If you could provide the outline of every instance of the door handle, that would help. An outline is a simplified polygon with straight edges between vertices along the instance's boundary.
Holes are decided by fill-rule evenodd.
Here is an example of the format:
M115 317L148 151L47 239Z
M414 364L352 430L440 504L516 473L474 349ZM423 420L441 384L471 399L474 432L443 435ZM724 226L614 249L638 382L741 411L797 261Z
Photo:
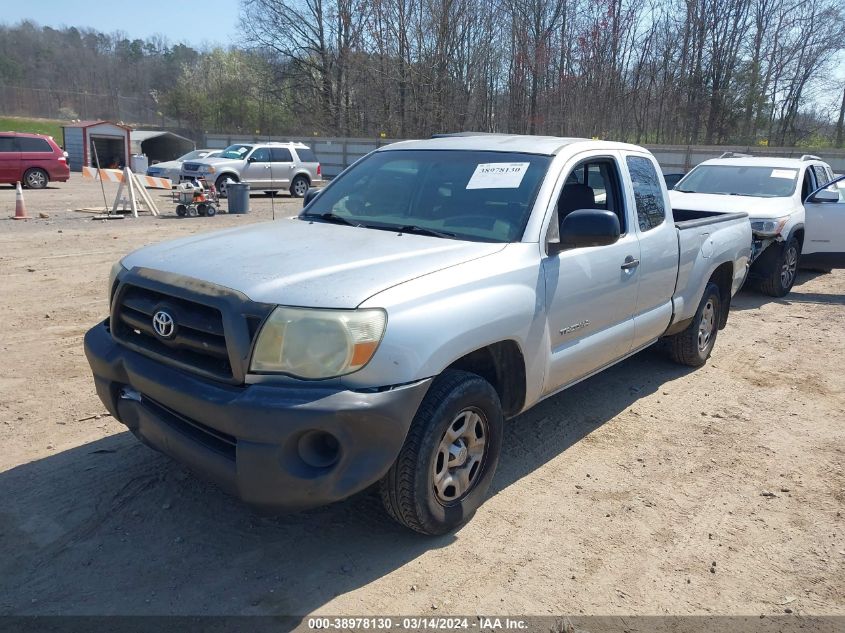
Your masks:
M621 270L630 270L635 268L640 265L640 260L635 258L631 256L627 256L624 262L621 266Z

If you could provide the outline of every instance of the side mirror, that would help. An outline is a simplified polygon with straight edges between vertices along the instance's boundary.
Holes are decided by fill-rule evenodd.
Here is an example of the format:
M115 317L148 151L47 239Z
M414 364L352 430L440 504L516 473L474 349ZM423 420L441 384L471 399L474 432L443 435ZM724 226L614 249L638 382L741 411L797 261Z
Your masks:
M307 206L313 199L317 197L321 191L321 189L314 187L310 187L307 191L303 198L303 208Z
M807 201L813 203L839 202L839 193L836 191L832 191L828 189L823 189L816 192L812 195L808 197Z
M609 211L594 209L582 209L568 213L560 224L559 235L559 244L555 245L554 251L575 248L609 245L618 241L621 232L618 216Z
M845 174L837 176L831 181L818 188L805 198L804 202L814 203L837 202L839 201L839 194L835 185L840 182L845 181Z

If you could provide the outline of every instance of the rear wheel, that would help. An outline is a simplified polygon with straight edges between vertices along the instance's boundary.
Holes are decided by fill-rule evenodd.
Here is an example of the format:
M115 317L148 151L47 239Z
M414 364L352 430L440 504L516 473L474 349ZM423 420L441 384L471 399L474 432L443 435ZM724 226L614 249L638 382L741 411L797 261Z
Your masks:
M205 213L207 217L212 217L216 215L217 211L216 206L212 204L207 204Z
M304 197L308 190L309 186L308 179L301 175L295 177L291 184L290 188L290 192L293 197L301 198Z
M792 238L782 246L780 254L772 267L770 275L760 283L760 289L764 294L775 297L782 297L789 293L795 281L800 258L800 245L797 239Z
M718 332L721 310L721 296L719 288L715 283L709 282L706 287L705 291L697 311L690 325L684 330L668 338L670 354L675 362L694 367L699 367L705 364L711 353L714 346Z
M497 465L501 448L503 416L499 397L489 382L473 373L448 369L434 381L419 408L397 459L380 484L381 497L387 512L398 522L416 531L430 535L444 534L458 528L470 520L485 498Z
M49 181L49 176L43 169L37 168L31 168L24 173L24 183L27 188L32 189L42 189L46 187Z

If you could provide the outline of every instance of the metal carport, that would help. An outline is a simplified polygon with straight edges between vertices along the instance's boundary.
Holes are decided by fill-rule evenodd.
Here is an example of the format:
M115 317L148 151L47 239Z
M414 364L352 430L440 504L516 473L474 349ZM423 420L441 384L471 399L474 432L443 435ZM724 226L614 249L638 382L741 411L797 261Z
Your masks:
M195 149L195 143L189 139L169 131L157 130L132 130L130 134L132 155L145 154L150 165L160 162L173 160Z

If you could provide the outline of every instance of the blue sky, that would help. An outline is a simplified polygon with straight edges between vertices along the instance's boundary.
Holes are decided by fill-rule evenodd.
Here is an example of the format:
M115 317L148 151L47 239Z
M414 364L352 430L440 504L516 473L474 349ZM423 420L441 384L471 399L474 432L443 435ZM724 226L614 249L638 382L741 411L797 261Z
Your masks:
M172 43L182 42L195 46L220 44L226 46L235 42L238 17L240 4L239 0L149 0L107 3L95 3L90 0L29 0L21 2L5 2L0 17L0 24L13 24L28 19L40 24L56 28L64 26L88 27L108 33L123 31L131 38L145 38L156 34L164 35Z

